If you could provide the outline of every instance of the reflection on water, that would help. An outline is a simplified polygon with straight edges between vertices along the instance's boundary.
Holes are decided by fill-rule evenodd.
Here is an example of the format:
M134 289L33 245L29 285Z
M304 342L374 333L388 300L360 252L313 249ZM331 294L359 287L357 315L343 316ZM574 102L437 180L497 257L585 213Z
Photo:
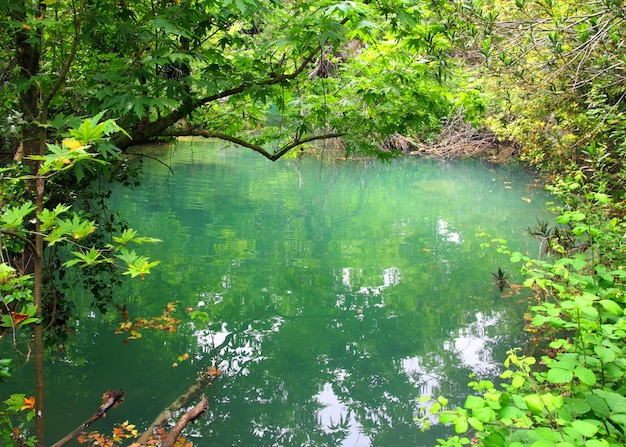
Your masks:
M197 372L213 365L223 372L206 392L210 397L209 413L188 436L203 446L385 446L432 445L450 430L442 426L423 433L414 425L420 395L446 395L456 404L465 399L470 373L486 378L496 376L507 349L524 344L519 296L502 299L490 276L499 266L509 270L507 259L482 248L481 231L511 241L518 249L536 252L536 242L523 236L524 229L536 223L546 198L531 187L531 178L515 170L468 161L442 164L425 160L407 159L388 164L349 161L332 164L314 159L283 160L272 164L249 152L220 147L210 143L184 143L160 156L173 167L173 176L160 164L147 162L142 187L134 191L119 188L110 201L139 233L163 239L159 246L140 248L163 263L143 281L129 281L119 295L133 317L159 315L166 302L179 301L181 327L176 334L144 331L142 339L125 344L100 317L85 319L65 358L49 363L50 440L58 439L88 417L104 389L123 387L127 400L96 428L103 432L115 422L128 419L144 427L192 383ZM185 309L206 312L211 324L191 320ZM186 362L176 360L184 353L191 355Z

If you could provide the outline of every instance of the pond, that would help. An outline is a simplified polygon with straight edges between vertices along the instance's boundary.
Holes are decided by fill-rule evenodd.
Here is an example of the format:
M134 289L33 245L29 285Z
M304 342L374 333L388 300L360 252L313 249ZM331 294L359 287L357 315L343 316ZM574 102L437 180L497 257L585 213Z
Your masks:
M176 333L142 328L141 337L125 343L128 334L114 334L113 313L104 316L87 310L66 352L48 360L47 441L53 443L89 417L97 409L103 391L123 388L126 402L92 427L104 433L127 418L141 430L212 366L221 372L204 392L209 399L209 412L185 434L196 446L429 446L452 431L446 426L422 432L414 421L423 395L446 395L455 404L463 403L471 376L496 378L507 350L524 346L523 318L524 298L519 295L503 297L490 276L500 266L519 281L507 258L486 247L483 233L508 240L513 248L536 255L539 242L524 235L526 228L545 218L547 196L528 172L471 160L447 162L408 158L385 164L374 161L341 161L302 156L272 163L249 151L227 147L211 141L182 141L174 147L157 149L150 153L172 167L146 158L139 189L116 188L110 203L141 234L162 239L162 243L136 248L162 263L143 279L127 280L117 298L126 302L130 319L160 316L166 303L178 302L175 316L182 321ZM205 320L190 317L201 312Z

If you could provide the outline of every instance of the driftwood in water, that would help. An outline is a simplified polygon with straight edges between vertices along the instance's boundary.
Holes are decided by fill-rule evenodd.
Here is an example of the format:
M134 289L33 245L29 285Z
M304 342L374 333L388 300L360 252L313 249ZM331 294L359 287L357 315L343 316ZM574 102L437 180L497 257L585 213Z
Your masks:
M173 447L183 429L190 423L202 416L208 407L208 400L203 396L200 402L182 415L174 426L173 426L168 435L162 442L161 447Z
M188 389L163 411L159 414L148 428L137 440L137 443L144 446L158 428L166 424L167 420L171 418L174 412L187 406L202 393L205 388L212 382L216 375L202 374Z
M65 445L80 434L83 431L97 420L105 416L110 409L121 404L123 400L124 393L121 389L109 391L103 394L103 402L96 413L89 419L76 428L76 429L51 446L54 447L61 447Z

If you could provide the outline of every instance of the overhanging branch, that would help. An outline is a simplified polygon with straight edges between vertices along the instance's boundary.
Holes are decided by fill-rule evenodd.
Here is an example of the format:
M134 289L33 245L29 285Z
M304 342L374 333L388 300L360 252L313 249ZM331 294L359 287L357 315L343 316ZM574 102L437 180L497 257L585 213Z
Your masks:
M217 100L241 93L249 88L257 86L269 86L279 84L294 79L302 73L306 67L316 56L323 49L319 45L313 49L309 53L291 73L274 75L267 78L256 81L242 81L240 85L208 96L181 104L177 109L151 123L146 124L141 128L135 129L130 131L130 137L127 135L121 135L113 141L114 145L121 149L125 149L133 145L140 145L157 136L163 136L166 130L178 121L204 105ZM243 144L248 147L254 150L254 148Z
M339 133L330 133L298 138L274 151L270 152L263 147L252 143L243 139L229 135L220 132L216 132L204 129L190 129L188 130L172 130L161 133L161 136L175 137L190 136L198 136L206 138L215 138L230 142L235 144L252 150L262 155L271 161L275 161L279 159L292 149L307 143L314 141L340 137L345 134Z

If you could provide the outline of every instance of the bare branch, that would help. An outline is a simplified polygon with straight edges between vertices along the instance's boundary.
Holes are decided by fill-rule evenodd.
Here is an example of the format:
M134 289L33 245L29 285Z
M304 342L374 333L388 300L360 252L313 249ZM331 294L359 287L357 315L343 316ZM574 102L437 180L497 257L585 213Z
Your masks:
M161 447L173 447L182 431L189 423L194 421L201 417L208 408L208 400L203 396L200 402L195 406L189 410L181 417L170 431L170 432L166 439L162 442Z
M123 402L123 391L121 390L107 391L103 396L103 403L92 417L80 425L73 431L57 442L51 446L53 447L63 447L82 432L86 428L102 417L105 417L107 412L112 408L119 405Z

